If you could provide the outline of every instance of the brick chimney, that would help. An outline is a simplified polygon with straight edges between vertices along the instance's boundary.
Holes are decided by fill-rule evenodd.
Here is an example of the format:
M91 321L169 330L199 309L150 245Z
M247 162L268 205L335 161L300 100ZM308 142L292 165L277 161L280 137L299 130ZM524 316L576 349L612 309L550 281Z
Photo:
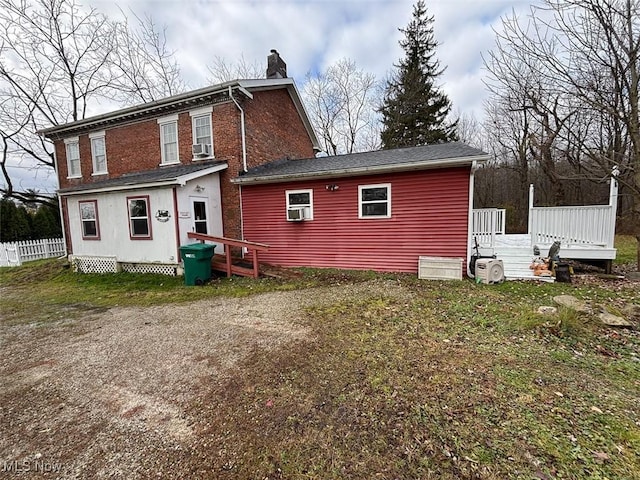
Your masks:
M287 73L286 64L281 58L278 52L274 49L272 49L270 55L268 55L267 62L266 78L270 79L287 78Z

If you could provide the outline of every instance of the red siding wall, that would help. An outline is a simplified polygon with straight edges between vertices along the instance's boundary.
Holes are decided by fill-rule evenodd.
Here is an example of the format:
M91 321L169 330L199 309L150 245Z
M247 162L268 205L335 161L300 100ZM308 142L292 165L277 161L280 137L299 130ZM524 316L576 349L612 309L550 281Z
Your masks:
M331 267L385 271L417 272L418 256L467 257L469 168L446 169L326 180L243 186L242 193L245 239L270 245L269 251L260 256L264 262L285 266ZM358 185L391 183L391 219L358 219ZM313 189L313 221L287 222L286 217L286 205L285 190ZM336 191L326 191L327 184L337 184L340 188Z

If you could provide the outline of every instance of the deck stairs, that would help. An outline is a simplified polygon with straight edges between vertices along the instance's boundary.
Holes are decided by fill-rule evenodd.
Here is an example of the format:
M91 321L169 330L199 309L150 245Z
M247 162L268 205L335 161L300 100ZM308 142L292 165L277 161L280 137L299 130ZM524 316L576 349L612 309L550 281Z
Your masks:
M529 268L534 258L533 252L531 247L502 246L495 249L496 258L503 260L505 279L510 280L523 279L530 280L541 280L541 278L534 276L533 271ZM554 279L543 279L547 281L551 281Z

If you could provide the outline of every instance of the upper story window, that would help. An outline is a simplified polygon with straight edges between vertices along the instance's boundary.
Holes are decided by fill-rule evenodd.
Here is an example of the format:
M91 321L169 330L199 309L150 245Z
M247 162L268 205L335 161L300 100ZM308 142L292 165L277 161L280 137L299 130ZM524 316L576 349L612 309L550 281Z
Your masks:
M152 239L149 211L149 196L140 196L138 197L127 197L130 234L131 239Z
M359 186L359 218L363 219L370 218L391 218L391 184L378 184L376 185L365 185Z
M213 157L212 113L214 107L211 106L191 111L190 114L192 121L193 158L195 159Z
M107 174L107 160L106 155L105 132L103 131L89 134L91 145L93 169L93 175Z
M178 144L178 114L161 118L157 120L160 130L161 156L161 165L179 163Z
M79 140L77 136L72 138L68 138L64 140L65 145L66 149L66 153L68 173L67 178L80 178L81 176L80 151L79 153Z
M313 220L313 191L309 189L307 190L286 190L287 221L292 221Z
M100 240L100 235L97 202L96 200L90 200L88 201L83 201L79 202L80 216L82 227L82 238L86 240Z

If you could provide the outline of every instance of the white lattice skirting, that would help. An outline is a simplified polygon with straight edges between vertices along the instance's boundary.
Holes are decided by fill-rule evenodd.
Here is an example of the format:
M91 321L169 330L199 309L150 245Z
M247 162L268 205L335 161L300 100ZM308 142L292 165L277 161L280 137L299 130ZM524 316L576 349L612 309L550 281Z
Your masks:
M137 273L143 273L160 274L170 276L176 276L178 266L174 264L160 264L138 263L122 263L121 266L122 271L126 272Z
M70 261L73 266L74 271L82 273L99 273L97 274L122 272L160 274L170 276L180 275L182 272L178 264L143 263L118 262L116 256L70 256Z
M70 261L75 272L86 273L118 273L118 263L115 256L74 256L70 256Z

